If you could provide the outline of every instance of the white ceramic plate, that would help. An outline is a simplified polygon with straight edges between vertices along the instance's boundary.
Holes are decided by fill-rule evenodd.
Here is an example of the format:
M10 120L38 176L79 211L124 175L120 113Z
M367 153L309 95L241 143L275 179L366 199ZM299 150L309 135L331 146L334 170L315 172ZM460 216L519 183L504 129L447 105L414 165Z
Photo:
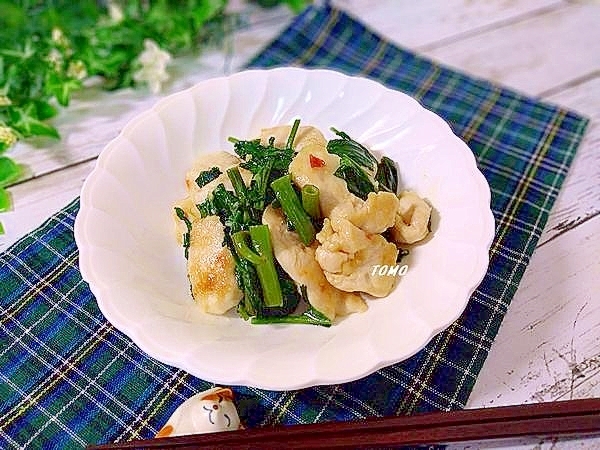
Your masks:
M420 106L414 99L367 79L342 75L334 71L283 68L268 70L253 70L207 81L166 98L128 124L102 152L81 193L81 208L75 223L75 235L80 254L80 268L106 318L150 356L206 380L225 385L244 385L275 390L284 390L354 380L415 354L437 333L449 326L464 310L470 296L487 270L489 249L494 233L494 221L490 209L490 190L470 151L441 118ZM435 209L432 221L433 237L425 244L414 248L407 262L409 270L389 297L370 301L368 311L339 320L331 328L297 325L253 326L232 314L223 318L201 314L190 297L183 250L176 242L171 212L173 203L185 195L184 174L201 152L232 148L227 137L255 138L262 127L291 123L295 117L326 132L334 125L380 154L386 154L399 164L402 188L411 188L430 201Z

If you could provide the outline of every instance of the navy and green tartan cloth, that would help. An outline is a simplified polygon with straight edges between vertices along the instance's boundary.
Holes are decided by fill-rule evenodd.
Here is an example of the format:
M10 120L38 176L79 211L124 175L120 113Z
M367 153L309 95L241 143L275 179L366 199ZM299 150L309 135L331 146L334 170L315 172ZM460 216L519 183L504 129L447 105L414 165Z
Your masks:
M463 408L541 233L588 122L573 113L527 97L485 81L461 74L384 41L347 14L327 6L305 9L286 30L249 64L254 68L286 65L330 68L350 74L360 74L407 93L446 119L472 150L492 189L492 207L497 226L488 273L471 299L465 312L451 327L434 338L422 351L404 362L386 367L360 380L338 385L314 387L297 391L275 392L234 386L239 414L248 427L316 422L356 420L376 416L398 415ZM0 448L77 448L90 443L104 443L152 437L180 403L196 392L212 387L209 383L145 356L130 339L113 328L102 316L94 298L78 269L78 253L72 233L79 202L74 201L0 256Z

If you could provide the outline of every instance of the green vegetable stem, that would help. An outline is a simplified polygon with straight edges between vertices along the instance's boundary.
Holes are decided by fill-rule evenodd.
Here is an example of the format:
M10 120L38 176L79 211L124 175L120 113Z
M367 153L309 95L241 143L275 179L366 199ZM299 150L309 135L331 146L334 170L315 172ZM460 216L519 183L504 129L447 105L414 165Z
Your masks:
M271 324L294 324L317 325L325 327L330 327L332 324L331 320L329 319L317 310L311 307L311 308L299 315L274 316L266 317L254 317L251 319L251 323L256 325Z
M227 170L227 174L231 182L235 192L240 201L245 202L246 200L246 187L241 175L237 166L235 166Z
M249 231L241 231L233 234L232 238L237 254L242 258L247 260L255 266L262 289L264 304L268 307L279 307L283 305L283 298L277 272L274 261L269 229L267 225L256 225L249 227ZM249 236L256 251L250 248L247 241Z
M318 187L311 185L305 185L301 190L301 197L302 205L304 209L312 219L321 219L321 214L319 201L320 197Z
M270 184L288 220L292 223L302 242L306 245L310 245L314 240L316 233L315 229L309 216L302 206L301 202L296 193L291 183L291 176L288 174L277 179Z
M288 149L292 149L293 147L293 143L298 130L299 129L300 121L301 120L297 119L293 122L290 132L290 133L286 142L286 148Z
M305 285L300 285L300 294L308 308L301 314L295 315L277 315L254 317L250 320L252 324L296 324L317 325L325 327L329 327L332 325L332 321L322 313L312 306L308 300L307 289Z

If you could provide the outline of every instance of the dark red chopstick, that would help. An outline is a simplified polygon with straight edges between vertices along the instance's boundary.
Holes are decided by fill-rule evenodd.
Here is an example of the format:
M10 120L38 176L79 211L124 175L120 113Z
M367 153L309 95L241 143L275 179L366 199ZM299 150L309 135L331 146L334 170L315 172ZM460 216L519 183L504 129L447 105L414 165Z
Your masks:
M89 446L88 449L156 449L163 448L186 449L218 448L229 449L270 448L286 449L295 448L307 449L316 448L350 448L410 445L429 445L449 443L530 437L551 437L600 435L600 400L596 398L543 403L420 414L409 416L376 418L353 422L333 422L316 424L274 427L156 439L131 441L126 443Z

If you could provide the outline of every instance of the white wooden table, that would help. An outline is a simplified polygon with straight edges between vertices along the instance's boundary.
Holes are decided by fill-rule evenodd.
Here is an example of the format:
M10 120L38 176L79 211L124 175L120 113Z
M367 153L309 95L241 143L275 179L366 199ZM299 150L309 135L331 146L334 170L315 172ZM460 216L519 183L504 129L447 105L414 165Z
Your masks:
M468 407L482 407L600 396L600 189L600 2L596 0L420 0L336 0L335 4L356 16L379 33L395 43L458 69L505 85L525 93L569 108L588 116L592 120L548 223L469 400ZM115 136L127 121L156 102L158 98L143 90L106 93L90 86L54 122L62 134L61 142L43 141L18 145L10 155L28 166L27 178L10 188L15 209L0 216L7 233L0 237L0 252L32 230L78 195L84 180L95 164L95 159L106 143ZM267 11L254 10L248 17L248 27L230 39L224 51L208 51L198 58L175 61L173 80L160 95L183 89L200 80L233 71L264 46L287 25L292 16L285 7ZM600 448L600 439L576 439L572 440L510 443L510 448ZM454 447L459 448L508 448L499 444Z

